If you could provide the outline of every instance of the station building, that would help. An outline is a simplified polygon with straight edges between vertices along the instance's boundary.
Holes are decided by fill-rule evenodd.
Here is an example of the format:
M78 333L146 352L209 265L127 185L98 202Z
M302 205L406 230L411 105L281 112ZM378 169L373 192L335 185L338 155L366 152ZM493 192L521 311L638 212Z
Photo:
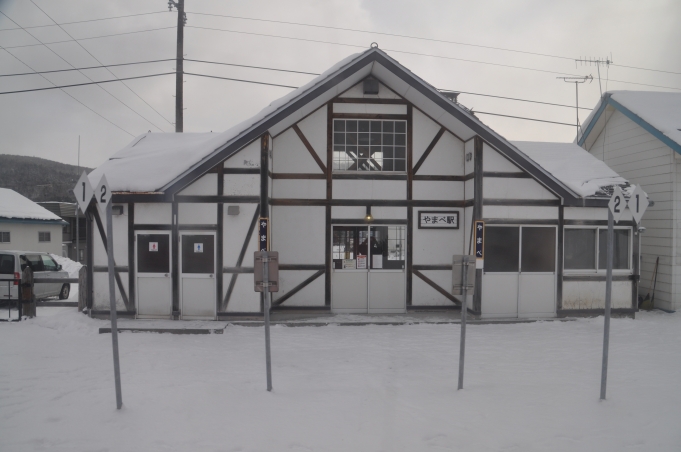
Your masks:
M418 310L461 309L462 299L451 295L452 255L472 254L472 223L484 220L484 259L476 272L476 291L466 302L469 312L480 318L533 318L597 314L603 311L605 295L605 232L607 228L607 203L615 185L630 193L631 184L576 144L510 142L483 123L451 94L443 94L376 47L348 57L306 85L275 101L257 115L222 133L146 134L138 137L88 176L95 187L104 173L112 190L117 311L135 318L194 319L224 319L262 314L262 301L253 284L253 252L258 249L258 219L270 218L269 249L280 253L280 290L273 295L273 309L390 314ZM629 316L635 313L639 266L639 230L627 215L616 227L613 312ZM87 300L93 316L109 316L105 223L93 201L88 211Z

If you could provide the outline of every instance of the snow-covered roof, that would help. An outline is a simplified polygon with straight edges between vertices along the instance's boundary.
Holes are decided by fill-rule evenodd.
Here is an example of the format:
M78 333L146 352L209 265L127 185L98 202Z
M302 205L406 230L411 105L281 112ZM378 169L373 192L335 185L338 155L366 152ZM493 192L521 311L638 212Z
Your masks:
M213 153L217 148L224 145L273 114L293 100L307 93L310 89L326 80L332 74L364 54L356 53L345 58L314 79L273 102L254 116L221 133L148 133L137 137L125 148L115 154L107 161L91 172L88 176L92 185L98 184L103 174L107 175L107 181L112 191L129 192L155 192Z
M512 143L521 151L582 197L597 196L605 196L608 188L617 185L625 187L629 186L628 181L620 176L603 162L576 144L572 143L546 142L514 141Z
M611 91L611 98L636 114L651 125L677 143L681 145L681 93L667 92L643 91Z
M0 188L0 218L7 219L22 219L56 221L61 221L61 218L27 198L16 192L10 189Z

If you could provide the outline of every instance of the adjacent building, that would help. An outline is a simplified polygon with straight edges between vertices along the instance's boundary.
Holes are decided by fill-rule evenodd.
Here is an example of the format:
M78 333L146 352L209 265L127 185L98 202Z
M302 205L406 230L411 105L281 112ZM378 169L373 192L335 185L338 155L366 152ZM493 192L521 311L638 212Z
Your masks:
M641 223L647 230L642 236L641 247L642 259L639 292L642 296L654 294L655 307L669 310L681 309L681 220L680 212L681 200L681 93L629 91L606 92L584 125L584 134L577 140L578 144L633 183L640 184L654 203L648 210ZM654 274L655 266L659 259L657 274Z
M273 297L274 309L331 311L337 313L401 313L415 310L460 309L463 300L451 295L452 255L473 254L473 221L484 221L484 256L478 262L475 294L465 301L471 313L482 318L548 317L599 314L605 305L604 228L607 223L607 204L614 185L630 191L631 184L576 144L510 142L484 124L452 96L446 96L376 47L345 59L309 83L278 100L253 117L223 133L143 134L89 175L93 187L105 174L113 194L113 235L117 306L123 315L141 318L216 319L262 314L262 301L253 284L253 252L259 250L261 219L269 218L269 249L279 251L280 289ZM630 217L618 223L613 293L614 312L632 316L636 309L639 233ZM94 201L87 210L87 300L93 315L108 316L106 225Z
M58 202L39 202L38 204L58 216L68 224L64 225L62 232L62 256L67 257L74 261L84 263L86 252L86 230L85 219L82 213L78 215L76 211L78 207L76 203Z

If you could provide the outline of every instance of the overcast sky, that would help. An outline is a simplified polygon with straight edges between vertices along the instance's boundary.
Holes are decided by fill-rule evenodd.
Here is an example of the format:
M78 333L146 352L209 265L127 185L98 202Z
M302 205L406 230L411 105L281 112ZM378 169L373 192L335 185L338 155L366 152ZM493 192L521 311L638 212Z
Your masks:
M577 58L612 58L615 64L601 68L602 90L681 91L681 1L675 0L524 0L520 1L350 0L255 0L245 1L185 0L188 22L185 31L185 58L319 73L350 54L365 50L373 41L401 63L437 88L541 101L575 106L575 87L555 77L594 75L593 83L580 85L579 105L592 108L600 97L597 66L575 64ZM0 72L4 74L86 67L104 65L175 58L177 12L167 12L167 0L33 0L0 0ZM26 93L0 95L0 153L36 156L76 165L79 134L82 166L96 167L142 132L173 132L175 76L171 75L105 84ZM184 132L222 131L249 117L291 89L185 75L184 93ZM575 109L461 94L459 102L474 110L575 124ZM510 140L573 141L576 128L480 114L480 119ZM0 78L0 92L78 83L116 78L105 69ZM184 71L300 87L313 76L186 62ZM175 63L167 62L110 68L117 78L174 71ZM54 26L65 23L142 13L152 14ZM384 35L378 32L456 42L450 43ZM309 24L315 27L248 19L264 19ZM368 32L334 30L325 27L351 28ZM581 122L590 111L580 110ZM232 18L205 15L240 16Z

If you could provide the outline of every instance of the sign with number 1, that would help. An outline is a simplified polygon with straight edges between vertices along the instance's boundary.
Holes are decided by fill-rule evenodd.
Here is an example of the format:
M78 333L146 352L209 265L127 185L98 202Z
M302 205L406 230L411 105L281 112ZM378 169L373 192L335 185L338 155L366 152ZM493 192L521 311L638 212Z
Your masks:
M74 194L81 211L85 212L91 200L93 194L93 190L88 177L84 170L74 189Z
M632 193L627 205L631 212L636 222L636 223L640 223L642 217L644 213L649 205L649 202L646 193L642 190L640 186L637 186Z

